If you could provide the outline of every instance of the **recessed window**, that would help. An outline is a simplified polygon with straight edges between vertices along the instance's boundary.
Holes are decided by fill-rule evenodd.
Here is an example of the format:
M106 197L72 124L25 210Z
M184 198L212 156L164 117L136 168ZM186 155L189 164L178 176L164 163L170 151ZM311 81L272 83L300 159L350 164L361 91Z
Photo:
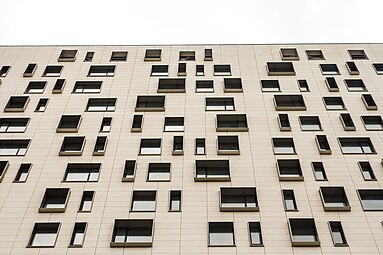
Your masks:
M21 133L25 132L26 129L29 122L30 118L0 118L0 133Z
M280 130L281 131L291 131L291 127L289 119L288 114L278 114L278 117L277 118Z
M259 210L257 198L256 188L239 187L237 188L230 187L226 188L221 187L220 192L220 211L257 211Z
M350 75L359 75L359 71L355 63L356 62L348 61L350 62L346 62L346 63L347 71L348 69Z
M96 138L95 147L94 145L93 155L96 156L101 156L105 154L105 152L107 144L107 137L105 136L99 136Z
M231 66L229 65L214 65L214 75L217 76L231 76Z
M299 119L302 131L321 131L322 129L321 123L319 117L317 116L299 116Z
M352 92L356 92L367 91L367 89L362 79L344 79L345 83L348 89L348 91Z
M336 75L340 74L340 72L336 64L320 64L321 71L323 75Z
M39 99L37 106L36 104L35 112L44 112L46 110L47 104L49 100L48 98L43 98Z
M111 128L112 117L103 117L100 128L100 132L110 132Z
M149 163L149 167L148 172L147 181L158 181L156 182L163 181L170 181L171 176L170 167L171 164L169 163Z
M4 139L0 140L0 156L24 156L26 153L29 146L30 140L26 139L11 139L9 140Z
M294 143L293 138L272 138L273 146L274 150L274 154L296 154L295 147Z
M238 136L218 136L217 143L217 154L220 155L229 155L240 154L239 143L239 141Z
M376 63L372 64L377 74L379 75L383 74L383 63Z
M322 201L323 206L325 211L350 211L351 207L348 201L346 193L343 187L320 187L320 194Z
M340 221L330 221L329 224L331 234L334 246L348 246L343 229Z
M45 88L47 82L43 81L30 81L24 93L36 94L40 94L44 92Z
M299 60L299 56L296 48L281 48L280 51L282 60Z
M79 212L91 212L91 210L93 205L94 195L94 191L83 191L78 213Z
M164 111L165 109L165 96L137 96L136 105L135 111Z
M366 130L369 131L379 131L383 130L383 121L381 116L379 115L375 115L377 116L361 116L361 118L364 124Z
M101 89L102 81L76 81L75 85L73 89L72 93L100 93Z
M292 244L292 246L296 247L303 246L315 247L320 246L319 236L318 235L314 219L312 218L289 218L288 222L289 224L290 235Z
M204 76L204 65L196 65L196 76Z
M44 71L43 74L43 76L48 77L59 77L61 74L61 72L63 68L63 66L47 66Z
M145 54L144 61L161 61L161 56L162 50L160 49L146 49Z
M179 61L191 60L195 60L195 51L180 51L179 54Z
M85 137L83 136L76 136L74 137L64 137L61 148L59 154L61 156L74 156L78 155L78 156L82 155L83 150L85 143Z
M140 132L142 131L143 119L143 115L135 115L134 114L133 119L132 125L131 132Z
M152 65L151 74L151 76L168 76L168 65Z
M156 207L156 191L133 191L133 194L131 207L131 211L140 212L151 212L155 211Z
M196 83L196 92L199 93L214 93L214 84L213 80L197 80Z
M365 50L348 50L348 52L350 55L351 59L356 60L368 60L368 58L365 52L363 51Z
M87 223L85 222L76 222L74 226L74 227L71 238L70 243L68 247L82 247L85 238L85 234L87 226Z
M99 77L113 77L115 73L115 67L117 66L111 65L100 66L102 65L98 66L90 66L88 74L88 76Z
M184 130L184 117L165 117L165 122L164 131L167 132L183 132Z
M183 155L183 136L174 136L173 139L173 146L172 155Z
M325 81L328 89L331 92L338 92L339 90L338 84L337 83L335 79L336 78L330 77L326 77Z
M352 131L356 130L355 124L354 123L352 119L350 114L348 113L341 113L340 115L340 119L345 131Z
M178 63L178 69L177 76L185 76L187 75L186 70L186 63Z
M310 91L307 80L298 80L298 82L299 88L301 92L308 92Z
M98 181L101 165L100 163L68 163L64 177L63 181L68 182L96 182Z
M87 52L85 58L84 57L84 62L91 62L92 61L94 56L94 52Z
M136 161L134 160L125 160L124 169L122 180L124 182L129 182L134 181L136 166Z
M54 247L55 245L59 230L60 226L60 223L50 222L48 223L35 223L30 239L28 243L28 248L37 247L35 248L48 247Z
M326 135L316 135L316 138L315 138L319 153L322 154L331 154L332 152Z
M233 222L209 222L209 246L235 246L234 235L234 229Z
M40 214L41 213L46 212L52 213L53 212L65 212L70 193L70 189L68 188L46 188L45 193L39 209Z
M243 92L242 83L242 82L241 78L224 78L224 92Z
M377 110L378 108L377 104L376 103L371 94L362 94L362 97L361 97L364 104L367 110Z
M127 59L128 52L126 51L116 51L112 52L111 56L110 61L126 61Z
M169 212L180 212L181 210L181 191L179 190L171 190L170 193L170 199L169 208Z
M295 75L295 72L294 67L292 62L267 62L267 67L268 75Z
M64 79L57 79L52 90L53 95L54 94L58 94L62 93L63 90L66 83L66 80Z
M4 109L5 112L23 112L25 109L29 101L29 96L11 96L8 101Z
M324 166L322 162L311 162L314 173L314 176L316 181L327 181L327 177Z
M6 77L11 67L12 66L2 66L0 70L0 77Z
M213 60L212 49L205 49L204 51L205 55L204 60L207 61L211 61Z
M216 121L216 131L234 131L238 132L243 131L248 131L248 126L246 114L217 114Z
M338 137L341 148L343 154L372 154L376 153L376 152L370 138L366 137L348 137L346 138L339 138Z
M227 160L196 160L196 175L194 179L196 181L230 181L230 174L229 161Z
M358 164L360 168L362 174L365 181L376 181L376 177L369 161L359 161Z
M249 226L250 242L250 246L263 246L263 241L261 227L260 222L249 222Z
M205 149L206 145L205 142L205 138L196 138L195 141L195 155L205 155L206 153Z
M274 95L274 102L276 110L306 110L306 106L302 95Z
M86 108L86 111L93 112L98 112L109 111L107 112L115 111L116 100L118 99L114 98L89 98L88 101Z
M4 177L5 174L9 166L9 162L7 161L0 161L0 183Z
M183 93L186 91L185 86L185 80L184 78L172 79L162 79L160 78L158 83L158 87L157 92L160 93L172 92L177 93Z
M110 242L110 247L151 247L153 239L153 219L116 219L114 225L111 243Z
M77 132L79 128L81 121L81 115L62 115L60 119L60 121L56 130L56 132Z
M280 88L279 81L277 80L261 80L261 84L262 92L280 92Z
M142 155L160 155L161 153L161 140L160 138L158 139L141 139L140 147L140 151L139 154Z
M62 50L59 56L58 61L59 62L72 62L76 60L76 57L78 50Z
M346 107L343 101L342 97L323 97L324 103L327 110L346 110Z
M29 175L29 173L32 167L32 164L28 163L22 163L19 168L14 181L15 183L22 182L26 182L27 179ZM0 175L1 177L1 173Z
M325 58L322 51L320 50L306 50L307 58L310 60L325 60Z
M208 111L233 111L235 110L234 99L233 97L216 97L214 98L207 98L205 99L206 103L206 107L205 110Z
M298 211L298 210L295 197L294 192L293 190L289 190L283 189L282 192L283 199L285 211Z
M277 162L277 168L280 182L281 181L300 181L304 179L300 163L298 159L278 159Z
M358 189L357 191L364 211L383 211L383 189Z
M37 68L37 64L35 63L32 63L28 64L28 65L24 72L23 77L32 77L34 74Z

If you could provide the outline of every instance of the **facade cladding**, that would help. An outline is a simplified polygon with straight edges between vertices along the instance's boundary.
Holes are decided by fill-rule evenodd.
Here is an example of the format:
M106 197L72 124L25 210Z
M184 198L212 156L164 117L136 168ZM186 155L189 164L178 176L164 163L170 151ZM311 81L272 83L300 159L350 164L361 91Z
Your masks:
M324 44L320 45L196 45L156 46L64 46L0 47L0 103L0 254L284 254L383 254L383 122L381 117L383 105L383 44Z

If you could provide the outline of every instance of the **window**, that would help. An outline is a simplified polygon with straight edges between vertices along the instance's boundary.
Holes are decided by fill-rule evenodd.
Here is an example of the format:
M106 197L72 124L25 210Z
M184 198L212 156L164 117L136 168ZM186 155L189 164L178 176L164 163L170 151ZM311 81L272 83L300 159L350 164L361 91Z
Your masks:
M348 89L348 91L352 92L356 91L355 92L367 91L367 89L362 79L346 79L344 80Z
M156 191L133 191L133 194L131 207L131 211L140 212L154 212L156 209Z
M173 148L172 155L183 155L183 136L174 136L173 139Z
M280 182L281 181L300 181L304 179L300 164L299 159L277 159L277 168Z
M114 225L111 243L110 244L111 247L151 247L153 239L153 219L116 219Z
M94 191L83 191L82 197L79 208L79 212L91 212L91 211L93 204L94 195Z
M352 60L368 60L368 58L365 52L363 51L365 50L348 50L348 54L349 53Z
M165 111L165 96L137 96L136 105L135 111Z
M364 211L383 211L383 189L359 189L357 190L360 200L360 201Z
M317 116L299 116L299 119L302 131L321 131L322 129L321 123L319 117Z
M179 61L191 60L195 60L195 51L180 51L179 54Z
M14 181L15 183L20 182L26 182L27 179L29 175L30 169L31 171L32 164L28 163L21 163L19 169L17 173ZM1 173L0 175L1 177Z
M160 49L146 49L145 54L144 61L161 61L161 56L162 50Z
M364 124L366 130L369 131L378 131L383 130L383 123L382 119L380 115L375 115L377 116L361 116L361 118Z
M273 146L274 150L274 154L296 154L295 147L294 143L293 138L272 138Z
M178 70L177 75L180 76L185 76L187 75L186 70L186 63L178 63Z
M298 211L296 202L294 192L293 190L284 190L286 189L282 190L282 194L283 198L285 211Z
M336 78L330 77L326 77L325 81L328 89L331 92L339 92L339 88L335 79Z
M72 93L100 93L101 89L102 81L76 81L75 85L73 89Z
M299 60L299 56L296 48L281 48L280 51L281 56L282 60Z
M168 65L152 65L151 74L151 76L168 76Z
M243 92L242 83L242 82L241 78L224 78L224 92Z
M372 154L376 153L373 145L369 137L348 137L346 138L339 138L338 137L341 148L343 154Z
M325 60L325 58L321 50L306 50L306 55L307 53L308 60Z
M48 247L54 247L55 245L59 230L60 226L60 223L50 222L48 223L35 223L31 236L28 243L28 248L37 247L35 248Z
M81 115L62 115L60 119L60 121L56 130L56 132L77 132L79 128L81 121Z
M205 110L208 111L233 111L235 110L234 99L233 97L215 97L213 98L207 98L205 99L206 103L206 107Z
M172 79L162 79L160 78L158 83L158 87L157 92L159 93L174 92L183 93L186 91L185 86L185 80L184 78Z
M149 163L149 167L148 172L147 181L170 181L171 176L170 167L170 163Z
M59 77L61 74L61 72L63 68L63 66L47 66L44 71L43 76L48 77Z
M274 95L274 102L276 110L306 110L306 106L302 95Z
M217 154L220 155L229 155L240 154L239 143L239 141L238 136L218 136L217 143Z
M43 81L30 81L24 93L36 94L40 94L44 92L45 88L47 82Z
M340 73L340 72L336 64L320 64L321 71L323 75L339 75Z
M8 101L4 109L5 112L23 112L25 109L29 101L29 96L11 96Z
M328 141L326 135L316 135L316 141L318 149L320 154L331 154L332 152Z
M383 63L376 63L372 64L377 74L379 75L383 74Z
M169 208L169 212L180 212L181 210L181 191L179 190L171 190L170 193L170 199Z
M0 118L0 133L21 133L25 132L26 129L29 122L30 118Z
M267 62L267 69L268 75L295 75L295 71L292 62Z
M343 187L320 187L320 194L323 206L325 211L350 211L351 207L348 201L346 193Z
M124 182L129 182L134 181L136 165L136 161L134 160L125 160L124 170L122 180Z
M204 76L204 65L196 65L196 76Z
M53 88L52 91L53 94L58 94L62 93L63 90L65 85L66 81L65 79L57 79Z
M280 130L281 131L291 131L291 127L289 119L288 114L278 114L278 117L277 118Z
M376 104L374 99L373 98L371 94L362 94L362 100L367 110L377 110L378 108L377 104Z
M322 162L311 162L314 173L314 176L316 181L327 181L327 177L324 166Z
M296 247L299 246L306 246L313 247L320 246L319 236L318 235L314 219L312 218L289 218L288 222L289 224L290 235L292 244L292 246Z
M8 72L9 72L9 71L11 67L12 66L2 66L0 70L0 77L6 77Z
M85 222L76 222L73 230L70 242L69 247L82 247L85 238L85 234L87 226L87 223Z
M115 110L116 100L116 98L89 98L88 101L86 108L86 111L92 112L96 112L109 111L107 112L113 111Z
M205 138L196 138L195 141L195 155L204 155L206 154L205 149Z
M231 66L229 65L214 65L214 75L217 76L231 76Z
M259 211L258 203L257 198L256 188L247 188L241 187L235 188L231 187L226 188L220 187L220 211Z
M110 132L111 128L112 117L103 117L100 129L100 132Z
M299 88L301 92L309 92L310 90L308 85L307 80L298 80L298 82Z
M216 121L216 131L234 131L238 132L243 131L248 131L248 126L246 114L217 114Z
M96 140L93 152L94 157L95 156L101 156L105 154L105 152L107 144L107 137L105 136L98 136Z
M263 92L280 92L280 88L279 81L277 80L261 80L262 93Z
M2 139L0 141L0 156L25 156L26 153L29 146L30 140L26 139L14 139L10 140Z
M209 222L209 246L235 246L234 235L234 229L233 222Z
M59 62L72 62L76 60L76 57L78 50L62 50L59 56L58 61Z
M330 221L329 224L331 234L334 246L348 246L343 229L340 221Z
M104 66L101 65L97 66L90 66L88 74L88 76L101 77L113 77L115 73L115 67L117 66L111 65L106 65Z
M9 162L7 161L0 161L0 183L4 177L5 174L9 166Z
M206 49L204 50L205 54L204 60L207 61L212 61L213 59L212 53L212 49Z
M47 213L60 212L65 212L70 193L70 189L68 188L46 188L45 193L38 212L42 213L49 212Z
M127 59L128 52L126 51L116 51L112 52L111 56L110 61L126 61Z
M34 74L37 68L37 64L35 63L30 63L32 64L28 64L28 65L24 72L23 77L32 77Z
M359 161L358 164L362 174L365 181L376 181L376 178L372 168L369 161Z
M342 97L323 97L324 102L327 110L346 110L346 107L343 101Z
M342 124L344 128L344 130L348 131L352 131L356 130L355 124L354 123L352 119L350 114L348 113L341 113L340 115L340 119Z
M160 155L161 153L161 140L160 138L158 139L141 139L139 156L140 155Z
M84 57L84 62L91 62L92 61L94 56L94 52L87 52L85 58Z
M214 93L214 85L213 80L197 80L196 83L196 92L199 93Z
M39 99L38 103L35 109L35 112L44 112L47 106L48 100L50 99L46 98L43 98Z
M143 115L134 115L133 118L132 126L131 131L132 132L140 132L142 131Z
M196 160L196 175L194 179L196 181L230 181L230 176L229 161L227 160Z
M165 121L164 130L166 132L183 132L184 130L184 117L165 117Z
M260 222L249 222L250 243L250 246L253 247L259 246L263 246L263 241L261 227Z
M346 62L346 66L348 70L350 75L359 75L359 71L355 63L356 62L349 61L351 62Z
M64 177L63 181L68 182L96 182L98 181L101 164L99 163L68 163Z
M59 154L61 156L74 156L78 155L78 156L82 155L83 150L85 143L85 137L83 136L77 136L75 137L64 137L61 148Z

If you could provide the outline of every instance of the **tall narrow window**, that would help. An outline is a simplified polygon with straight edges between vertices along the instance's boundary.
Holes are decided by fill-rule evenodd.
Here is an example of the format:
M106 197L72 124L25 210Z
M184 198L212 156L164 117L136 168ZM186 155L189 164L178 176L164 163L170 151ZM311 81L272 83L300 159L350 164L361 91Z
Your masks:
M91 62L92 61L94 56L94 52L87 52L85 58L84 57L84 62Z
M333 242L334 246L348 246L343 229L340 221L330 221L329 224L330 229Z
M249 222L250 243L250 246L263 246L263 243L262 234L260 222Z
M23 77L32 77L34 74L37 68L37 64L35 63L30 63L32 64L28 64L28 65L24 72Z
M22 163L20 166L15 178L14 182L26 182L29 175L30 169L31 171L32 164L30 163Z
M339 88L335 79L336 78L330 77L326 77L325 81L328 89L331 92L338 92L339 90Z
M356 62L351 61L347 61L349 62L346 62L346 66L348 70L350 75L359 75L359 71L355 63Z
M63 90L65 85L66 81L65 79L57 79L53 88L52 91L53 94L58 94L62 93Z
M132 126L131 131L132 132L140 132L142 131L143 115L134 115L133 118Z
M204 76L204 65L196 65L196 76Z
M98 136L96 140L95 146L94 148L93 155L96 156L104 155L105 153L106 148L107 144L107 137L105 136Z
M173 148L172 155L183 155L183 136L174 136L173 139Z
M376 103L371 94L362 94L362 100L367 110L377 110L378 108L377 104Z
M294 191L292 190L282 190L283 199L284 203L285 210L288 211L298 211L297 206L295 198Z
M76 222L73 230L70 242L69 247L82 247L85 238L85 234L87 226L87 223L85 222Z
M179 190L171 190L170 192L170 196L169 211L173 212L177 212L181 211L181 191Z
M186 70L186 63L178 63L178 70L177 75L180 76L185 76L187 75Z
M298 80L298 82L299 88L301 92L309 92L310 90L308 85L307 80Z
M93 204L94 196L94 191L83 191L81 202L79 208L79 212L90 212L92 208Z
M205 138L196 138L195 141L195 154L198 155L205 155L206 151L205 153Z
M318 149L320 154L331 154L332 152L326 135L316 135L316 141Z
M134 160L125 160L124 170L122 180L124 182L130 182L134 181L136 165L136 161Z
M344 128L344 130L348 131L352 131L356 130L355 124L354 123L352 119L350 114L348 113L341 113L340 116L341 122Z
M235 246L234 235L234 229L233 222L209 222L209 246Z
M314 173L315 179L318 181L326 181L327 179L327 177L324 166L322 162L312 162L312 166Z
M211 61L213 60L212 49L206 49L204 50L205 54L204 60L207 61Z
M0 77L6 77L6 76L8 73L11 67L9 66L2 66L0 70Z
M369 181L376 181L376 178L372 168L369 161L359 161L358 164L362 173L364 180Z
M35 109L35 112L44 112L46 110L47 104L49 100L48 98L43 98L39 99L38 103Z
M110 132L111 128L112 117L103 117L102 124L101 122L100 132Z
M291 131L291 127L289 119L288 114L278 114L278 119L279 127L281 131Z
M0 183L4 177L5 174L9 166L9 162L7 161L0 161Z

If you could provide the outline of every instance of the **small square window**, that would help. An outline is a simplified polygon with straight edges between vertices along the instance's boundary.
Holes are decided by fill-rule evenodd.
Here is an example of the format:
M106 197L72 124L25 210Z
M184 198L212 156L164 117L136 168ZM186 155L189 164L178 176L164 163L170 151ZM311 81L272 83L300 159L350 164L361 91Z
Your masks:
M349 137L345 138L338 138L343 155L344 154L375 154L376 152L370 138L366 137Z
M282 91L280 89L279 81L277 80L261 80L261 84L262 92L278 92Z
M334 246L348 246L343 229L340 221L330 221L329 224L331 234Z
M289 218L288 223L289 227L292 246L297 247L301 246L312 247L316 247L320 246L319 236L318 235L314 219L312 218Z
M79 212L91 212L92 207L93 205L94 195L94 191L83 191L82 198L80 204L78 213Z
M85 234L87 226L87 223L85 222L76 222L74 226L74 227L71 238L70 243L68 247L73 248L73 247L77 247L81 248L83 245L84 240L85 238Z
M231 180L230 175L229 160L196 160L196 174L194 180L197 181L229 181Z
M315 138L319 153L322 154L331 154L332 152L326 135L316 135L316 137Z
M73 137L64 137L61 148L59 154L61 156L81 156L82 154L85 143L85 137L83 136L77 136Z
M233 97L216 97L212 98L205 98L206 106L205 110L208 111L233 111L235 110L234 99Z
M310 92L309 86L308 85L307 80L298 80L298 82L299 88L301 92Z
M137 96L135 112L145 111L165 111L165 96Z
M268 75L280 75L278 76L285 75L295 75L295 72L294 67L292 62L267 62L267 69Z
M126 61L127 59L128 52L126 51L116 51L112 52L111 56L110 61Z
M0 133L21 133L25 132L26 129L29 122L30 118L0 118Z
M106 150L107 142L108 141L106 136L99 136L96 138L95 147L94 145L93 155L96 156L100 156L104 155Z
M92 61L94 56L94 52L87 52L85 58L84 57L84 62L91 62Z
M88 74L88 76L93 77L113 77L115 73L115 70L116 66L114 65L99 65L95 66L90 66Z
M135 175L136 165L136 161L134 160L125 160L124 170L122 180L124 182L130 182L134 181Z
M52 90L52 93L55 94L61 94L63 90L66 83L66 80L64 79L57 79Z
M383 63L375 63L373 64L372 64L375 70L378 75L382 75L383 73Z
M314 173L315 179L317 181L327 181L327 177L324 166L322 162L311 162Z
M185 93L186 91L185 86L186 80L183 78L174 78L172 79L160 78L158 83L158 87L157 92L160 93Z
M43 81L30 81L24 93L35 94L42 94L44 92L45 88L47 82Z
M288 114L278 114L278 117L277 118L280 130L281 131L291 131L291 127L289 119Z
M224 92L243 92L242 83L242 82L241 78L224 78Z
M259 211L256 188L244 187L237 187L239 188L231 187L226 188L220 187L220 211Z
M307 53L308 60L325 60L325 58L322 51L320 50L306 50L306 55Z
M142 131L143 119L143 115L135 115L134 114L133 119L132 125L131 132L140 132Z
M216 246L220 247L225 246L235 246L234 235L234 229L233 222L209 222L209 246Z
M365 52L363 51L365 50L348 50L349 53L352 60L368 60L368 58Z
M165 121L164 130L166 132L183 132L184 130L184 117L165 117Z
M325 81L328 89L331 92L339 92L339 88L337 83L334 77L326 77Z
M365 181L375 181L377 180L373 170L369 161L359 161L358 164L360 168L362 174Z
M348 70L350 75L358 75L360 74L358 69L355 63L356 62L354 62L350 61L346 62L347 71Z
M243 131L247 132L248 131L248 127L247 118L246 114L217 114L216 121L216 131L219 132L224 131L224 132L228 131L232 131L239 132Z
M179 190L171 190L170 193L170 199L169 208L169 212L180 212L181 210L181 191Z
M161 153L161 140L160 138L158 139L141 139L140 150L139 155L160 155Z
M173 139L173 146L172 155L183 155L183 136L174 136Z
M161 61L161 56L162 50L160 49L146 49L145 54L144 61Z
M343 101L342 97L323 97L323 99L325 106L327 110L346 110L346 107Z
M32 63L28 64L28 65L24 72L23 77L32 77L34 74L37 68L37 64L35 63Z
M345 131L355 131L356 129L355 125L352 119L350 114L348 113L341 113L340 115L340 119Z
M195 141L195 155L205 155L206 153L205 148L206 150L205 138L196 138Z
M132 202L131 207L131 211L136 212L154 212L156 209L156 191L133 191Z
M70 193L70 189L68 188L46 188L45 193L39 209L40 214L41 213L50 213L61 212L65 212L67 205Z
M206 49L204 50L205 54L204 60L207 61L211 61L213 60L212 49Z
M360 200L360 201L364 211L383 211L383 189L359 189L357 190Z
M86 108L86 111L91 112L110 112L115 111L116 99L117 98L89 98L88 101Z
M35 109L35 112L44 112L46 110L47 104L49 100L48 98L43 98L39 99L38 103Z
M300 159L277 159L277 168L280 182L281 181L303 181L304 178L299 160Z
M204 65L196 65L196 76L204 76Z
M16 183L26 182L29 175L29 173L32 167L32 164L28 163L22 163L19 168L14 181Z
M361 97L364 104L367 110L377 110L378 108L377 104L376 103L371 94L362 94L362 97Z
M274 102L275 108L277 111L282 110L306 110L306 107L303 96L301 95L274 95Z
M0 161L0 183L4 177L7 170L9 166L9 162L7 161Z
M348 201L346 193L343 187L320 187L320 194L323 206L325 211L350 211L351 207Z
M47 66L44 71L43 76L48 77L59 77L61 74L63 67L64 66Z
M30 143L30 139L8 139L10 140L5 139L1 139L0 142L0 156L25 156Z
M110 132L111 128L112 117L103 117L100 128L100 132Z
M153 219L116 219L114 225L111 243L110 242L110 247L151 247L153 240Z
M27 248L35 248L50 247L54 247L55 245L58 234L60 227L60 223L48 222L50 223L35 223L31 236L28 243Z
M362 79L345 79L344 81L348 89L348 91L353 92L360 92L367 91L367 89Z
M282 60L299 60L299 56L296 48L281 48L280 51Z
M251 248L252 247L263 246L263 241L261 227L260 222L249 222L250 243Z
M100 93L101 91L101 89L102 81L76 81L72 93Z
M195 51L180 51L179 54L179 61L194 60L195 60Z
M60 121L56 130L56 132L60 133L61 132L78 132L79 127L82 119L81 115L62 115L60 119Z
M168 65L152 65L151 72L151 76L167 76L169 75L168 70Z
M298 210L294 193L294 190L288 190L284 189L283 191L282 189L282 194L283 198L285 211L298 211Z
M170 168L171 164L169 163L149 163L147 181L153 181L157 182L166 181L170 181L171 179L171 175Z
M319 117L317 116L299 116L299 119L302 131L321 131L322 129L321 123Z
M361 118L365 127L366 130L369 131L379 131L383 130L383 121L381 116L379 115L375 115L377 116L361 116Z
M59 56L58 61L59 62L74 62L76 59L76 57L78 50L62 50Z
M68 163L65 173L63 181L66 182L96 182L98 181L101 165L100 163Z
M220 155L231 155L240 154L239 141L238 136L218 136L217 143L217 154Z
M213 80L197 80L196 83L196 92L199 93L214 93L214 84Z
M274 154L296 154L295 147L294 143L293 138L272 138L273 146L274 150Z
M0 70L0 77L6 77L11 67L12 66L2 66Z
M214 65L214 75L217 76L231 76L231 66L229 65Z
M323 75L339 75L340 73L340 72L336 64L320 64L321 71Z

